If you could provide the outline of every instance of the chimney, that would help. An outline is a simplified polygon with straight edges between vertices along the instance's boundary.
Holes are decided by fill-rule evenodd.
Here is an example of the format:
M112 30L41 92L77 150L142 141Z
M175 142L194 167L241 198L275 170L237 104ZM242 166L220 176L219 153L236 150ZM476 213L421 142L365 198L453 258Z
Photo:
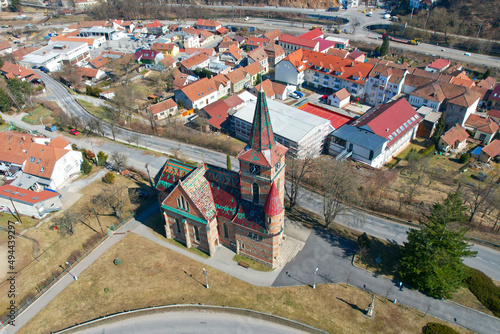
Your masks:
M351 62L351 67L354 67L354 61Z

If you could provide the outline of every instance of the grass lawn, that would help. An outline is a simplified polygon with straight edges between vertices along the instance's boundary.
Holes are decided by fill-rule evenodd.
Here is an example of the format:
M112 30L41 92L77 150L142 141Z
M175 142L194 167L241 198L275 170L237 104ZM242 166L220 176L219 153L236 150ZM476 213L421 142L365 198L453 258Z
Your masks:
M89 102L82 99L75 99L79 102L78 103L84 107L87 111L96 116L106 121L111 122L111 120L108 116L106 111L105 110L102 106L96 106Z
M17 333L45 333L56 330L104 315L121 311L157 305L199 303L210 305L221 305L252 309L285 317L313 326L331 333L419 333L428 322L444 322L401 305L383 301L380 297L375 301L377 313L374 319L367 318L362 314L371 301L371 295L364 291L350 287L346 289L343 285L318 285L314 291L309 286L278 288L266 288L252 286L212 268L207 268L210 287L208 291L204 286L205 282L201 264L132 233L106 252L51 302ZM462 328L451 325L460 333L472 333ZM124 262L117 266L112 263L117 257Z
M264 265L261 263L242 255L238 254L236 254L232 259L236 262L243 262L249 265L249 268L259 271L263 271L265 272L274 270L274 269Z
M28 115L22 118L23 121L30 124L35 125L41 124L40 123L40 118L43 117L43 124L51 124L53 123L55 119L50 115L52 115L52 111L43 107L44 106L38 105L34 110L30 111Z
M36 240L39 245L39 256L35 262L33 253L33 242L22 238L16 240L16 262L16 268L18 272L16 284L16 300L19 304L25 296L37 294L39 284L46 279L51 277L52 273L59 272L74 251L80 250L83 254L83 244L97 233L82 224L76 224L74 235L63 237L55 230L49 228L53 224L49 221L38 228L27 232L26 236ZM71 210L81 210L87 206L88 199L100 191L104 187L108 186L100 180L93 183L82 189L82 198L72 206ZM114 184L123 185L129 188L141 187L148 190L148 184L144 182L139 182L117 175ZM126 205L122 211L123 218L130 216L140 207L149 204L144 200L134 204L127 201ZM105 232L108 226L117 224L119 220L113 215L104 215L98 217ZM99 232L100 228L95 216L91 215L84 222ZM0 315L5 314L5 309L9 302L8 298L1 298L0 303ZM0 284L0 295L7 296L8 284ZM26 225L33 225L38 221L32 221L27 217L23 217ZM10 217L4 212L0 220L3 227L2 219L6 220ZM19 232L25 227L19 224L15 226ZM0 243L6 244L6 239L2 237ZM3 259L5 254L0 254ZM4 272L0 272L3 277Z
M4 123L0 125L0 131L9 130L11 129L11 125L6 123Z

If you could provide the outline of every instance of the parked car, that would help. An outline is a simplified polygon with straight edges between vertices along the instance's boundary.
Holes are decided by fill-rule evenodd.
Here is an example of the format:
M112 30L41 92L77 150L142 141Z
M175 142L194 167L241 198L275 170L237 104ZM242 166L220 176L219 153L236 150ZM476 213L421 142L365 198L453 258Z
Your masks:
M294 93L290 93L289 95L290 97L295 99L299 99L299 96L298 95Z
M57 126L55 125L49 124L45 126L45 129L48 131L53 132L57 130Z
M469 53L464 53L465 56L469 56L470 58L471 54Z
M294 91L294 93L298 96L300 97L298 98L302 98L304 95L304 94L298 91Z
M328 97L328 95L323 95L323 97L322 95L320 99L322 100L326 100Z
M69 133L75 136L78 136L80 133L78 130L74 129L70 129Z

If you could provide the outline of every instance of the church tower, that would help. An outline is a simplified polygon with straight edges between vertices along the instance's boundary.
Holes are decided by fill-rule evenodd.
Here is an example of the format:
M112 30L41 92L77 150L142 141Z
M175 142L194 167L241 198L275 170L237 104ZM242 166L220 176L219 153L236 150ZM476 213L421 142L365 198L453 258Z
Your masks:
M256 205L263 206L265 203L271 190L271 186L274 182L277 192L282 204L284 200L285 172L285 155L288 149L275 141L266 98L261 85L261 89L258 93L254 117L250 136L248 144L237 156L240 164L240 175L241 195L243 200L251 201Z

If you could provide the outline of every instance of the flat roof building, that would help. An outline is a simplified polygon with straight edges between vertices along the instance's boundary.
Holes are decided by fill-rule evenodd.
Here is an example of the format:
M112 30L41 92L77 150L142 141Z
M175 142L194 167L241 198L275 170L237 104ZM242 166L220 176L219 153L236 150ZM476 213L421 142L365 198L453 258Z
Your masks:
M51 72L60 70L63 64L77 65L82 62L90 59L89 48L87 42L78 42L58 41L52 44L34 51L24 56L20 62L20 64L29 68L44 67Z

